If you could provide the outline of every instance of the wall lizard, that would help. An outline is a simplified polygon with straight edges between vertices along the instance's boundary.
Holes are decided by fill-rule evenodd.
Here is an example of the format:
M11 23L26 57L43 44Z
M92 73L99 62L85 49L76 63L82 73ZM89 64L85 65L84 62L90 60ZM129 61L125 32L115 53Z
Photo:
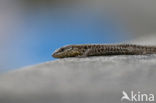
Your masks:
M116 44L112 45L98 44L83 44L79 45L69 45L62 47L55 51L52 55L54 58L59 58L76 57L84 57L95 56L99 56L116 55L141 55L152 54L156 54L156 46L145 46L141 45L125 44Z

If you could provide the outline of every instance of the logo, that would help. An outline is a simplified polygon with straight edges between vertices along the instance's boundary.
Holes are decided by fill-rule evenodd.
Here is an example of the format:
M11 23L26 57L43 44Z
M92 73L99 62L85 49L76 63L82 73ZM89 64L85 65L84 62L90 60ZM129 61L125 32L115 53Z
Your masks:
M128 92L127 94L124 90L122 93L123 95L121 99L121 101L127 101L125 100L130 101L133 103L140 102L138 103L143 102L144 103L149 102L153 102L154 100L154 94L150 94L142 93L139 91L137 92L131 91L128 96Z

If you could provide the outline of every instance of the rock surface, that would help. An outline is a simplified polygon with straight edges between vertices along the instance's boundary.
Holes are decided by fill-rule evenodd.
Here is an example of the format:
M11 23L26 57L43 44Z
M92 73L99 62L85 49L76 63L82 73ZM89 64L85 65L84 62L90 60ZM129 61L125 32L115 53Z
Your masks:
M156 81L155 83L156 75L156 55L147 55L141 56L111 56L101 57L79 58L69 58L56 60L33 66L27 67L0 75L0 103L121 103L121 97L123 96L122 92L124 91L130 96L131 91L134 91L137 95L139 92L143 94L147 93L148 94L152 94L156 95ZM156 44L155 40L156 36L152 36L154 37L143 39L144 40L150 41L153 45ZM129 103L130 101L124 100L125 103Z

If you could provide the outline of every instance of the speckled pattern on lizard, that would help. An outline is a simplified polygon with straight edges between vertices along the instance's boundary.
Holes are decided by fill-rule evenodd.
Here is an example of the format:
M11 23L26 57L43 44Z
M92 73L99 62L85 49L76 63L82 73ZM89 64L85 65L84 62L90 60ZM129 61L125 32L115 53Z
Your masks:
M54 58L59 58L76 57L83 57L98 56L102 56L119 55L141 55L152 54L156 54L156 46L146 46L142 45L126 44L109 44L111 45L107 44L83 44L79 45L69 45L62 47L55 51L52 55Z

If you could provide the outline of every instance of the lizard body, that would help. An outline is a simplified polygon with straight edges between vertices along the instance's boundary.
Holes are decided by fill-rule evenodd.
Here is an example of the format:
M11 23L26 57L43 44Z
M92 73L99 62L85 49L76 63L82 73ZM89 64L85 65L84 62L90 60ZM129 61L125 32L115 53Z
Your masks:
M112 45L96 44L83 44L81 45L70 45L62 47L54 52L52 55L54 58L58 58L75 57L84 57L95 56L99 56L116 55L139 55L152 54L156 54L156 47L154 46L144 46L140 45L124 44L116 44Z

